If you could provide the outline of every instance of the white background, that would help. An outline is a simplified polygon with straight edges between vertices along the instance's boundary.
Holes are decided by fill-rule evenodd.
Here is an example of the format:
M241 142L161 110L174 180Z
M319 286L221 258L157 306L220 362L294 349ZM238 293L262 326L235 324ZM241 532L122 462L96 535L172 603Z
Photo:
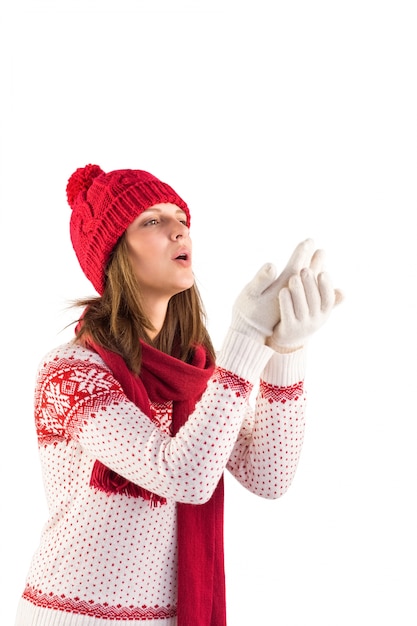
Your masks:
M76 311L67 308L71 300L94 293L77 265L68 235L69 210L65 196L66 180L76 168L95 162L105 170L124 168L147 169L173 186L191 206L196 274L216 347L220 347L235 296L265 260L282 267L296 244L307 236L326 250L328 268L346 299L309 346L307 385L309 398L307 431L302 457L293 486L283 499L269 503L247 493L231 479L227 479L226 536L229 626L321 626L416 625L417 544L416 539L416 274L417 58L415 2L400 0L232 2L225 0L154 1L100 0L3 0L1 7L1 304L2 322L1 419L1 625L12 626L16 605L46 514L32 414L32 396L36 365L47 350L71 337Z

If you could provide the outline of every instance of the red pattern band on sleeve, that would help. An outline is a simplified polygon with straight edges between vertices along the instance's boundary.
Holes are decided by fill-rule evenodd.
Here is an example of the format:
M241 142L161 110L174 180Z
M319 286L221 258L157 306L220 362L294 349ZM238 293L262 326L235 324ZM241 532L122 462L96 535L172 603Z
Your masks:
M267 399L269 403L278 402L285 404L288 400L296 401L302 398L304 393L303 380L293 385L283 387L274 385L261 381L259 390L261 397Z
M213 382L217 383L225 389L232 389L235 393L236 397L241 397L245 398L249 397L253 387L252 383L218 366L212 378Z

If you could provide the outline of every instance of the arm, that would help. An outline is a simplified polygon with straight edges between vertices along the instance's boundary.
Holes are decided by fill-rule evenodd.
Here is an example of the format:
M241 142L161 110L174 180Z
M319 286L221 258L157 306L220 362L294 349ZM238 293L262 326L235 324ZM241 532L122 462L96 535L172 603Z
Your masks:
M75 440L92 461L98 460L127 479L161 496L184 502L201 504L210 498L226 465L242 424L248 395L272 353L271 349L240 334L231 332L219 361L219 365L209 382L206 390L187 422L174 437L166 435L124 395L123 390L98 355L79 346L63 347L51 353L40 369L36 397L37 428L41 443L47 444L57 440Z
M230 471L241 484L254 494L273 500L283 495L291 485L298 463L304 437L305 415L305 397L303 385L305 358L304 349L288 354L275 354L264 370L259 387L254 411L248 407L247 414L227 466Z
M285 493L292 481L298 462L304 435L304 420L305 398L303 389L304 369L304 346L312 335L325 323L334 307L344 298L339 290L334 290L330 276L322 270L324 252L318 249L311 258L309 267L303 267L289 276L287 283L280 290L278 295L280 316L271 336L265 342L277 351L266 367L261 379L254 413L249 409L227 467L240 482L251 491L266 498L276 498Z

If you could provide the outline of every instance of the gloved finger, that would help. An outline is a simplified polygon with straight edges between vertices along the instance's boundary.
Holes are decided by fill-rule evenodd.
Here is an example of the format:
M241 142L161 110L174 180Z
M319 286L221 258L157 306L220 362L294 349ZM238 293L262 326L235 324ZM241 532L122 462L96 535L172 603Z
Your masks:
M291 275L299 273L303 267L308 267L310 264L314 248L314 241L311 239L307 239L297 245L292 254L285 268L271 286L271 289L276 287L281 288L288 285L288 281Z
M303 268L300 274L301 280L304 288L306 301L308 310L308 314L313 317L320 313L322 304L321 295L315 274L311 268Z
M287 262L286 270L291 274L299 273L303 267L309 266L312 258L314 247L314 243L313 239L309 238L302 242L297 245L290 258L288 264Z
M317 281L320 292L321 300L321 308L322 312L328 312L334 307L336 298L332 280L330 276L327 272L322 272L318 277Z
M290 326L294 323L295 319L295 315L292 296L289 287L285 287L280 290L278 295L281 318L279 325L281 332L285 334Z
M251 282L247 286L247 292L249 296L254 297L259 297L275 280L276 274L276 270L274 265L270 263L266 263L261 267L255 275Z
M319 249L314 252L314 253L311 259L310 266L310 268L313 272L316 278L317 278L318 274L325 270L324 269L325 254L324 250Z
M295 318L300 321L306 319L309 315L309 304L306 295L305 287L302 279L300 274L292 275L289 281L289 291L290 291Z

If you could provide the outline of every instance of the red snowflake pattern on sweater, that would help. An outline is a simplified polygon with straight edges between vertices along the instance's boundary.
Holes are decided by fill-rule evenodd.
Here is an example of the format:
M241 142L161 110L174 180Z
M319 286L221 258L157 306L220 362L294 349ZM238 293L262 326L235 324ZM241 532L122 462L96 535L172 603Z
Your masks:
M94 415L94 409L103 406L103 402L109 404L118 398L122 400L124 396L121 386L104 367L94 366L84 361L55 358L52 362L44 363L44 370L43 375L39 380L35 390L35 421L39 444L44 445L70 439L72 428L81 425L83 421ZM83 403L87 399L89 403L88 409L83 407Z
M161 431L168 435L172 435L172 426L173 406L172 402L167 401L162 403L151 403L151 418L154 423L159 427Z

